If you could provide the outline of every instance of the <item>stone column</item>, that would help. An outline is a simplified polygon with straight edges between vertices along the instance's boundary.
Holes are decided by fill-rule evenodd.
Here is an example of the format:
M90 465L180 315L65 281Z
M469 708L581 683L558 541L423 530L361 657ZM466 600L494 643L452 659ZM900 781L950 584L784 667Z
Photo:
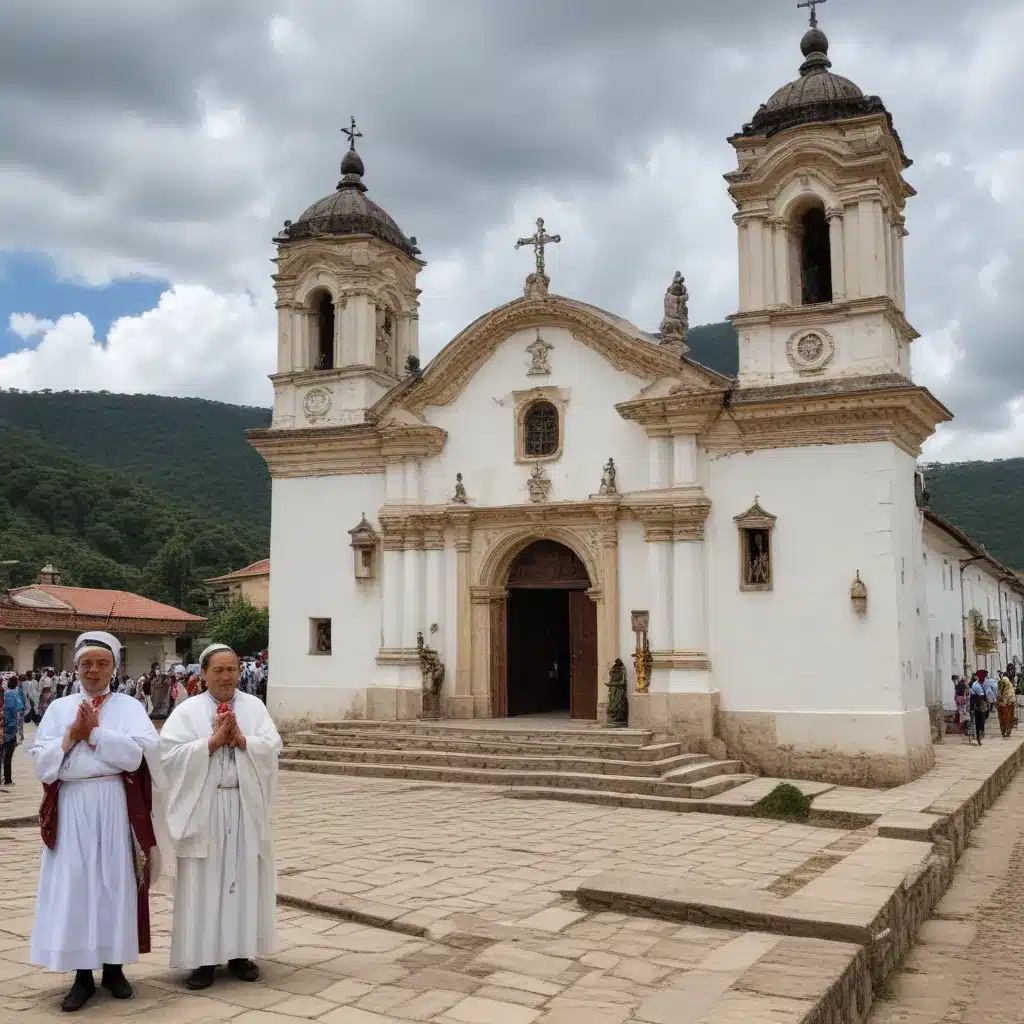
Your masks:
M417 532L410 532L405 535L405 550L403 554L403 579L402 642L401 646L406 649L414 649L417 645L417 632L424 630L423 615L423 596L424 566L423 535Z
M774 262L775 230L774 219L766 219L763 223L761 252L760 254L765 307L772 307L778 304L775 275Z
M406 459L404 470L405 475L404 488L404 499L407 504L422 504L422 483L421 460L413 458Z
M33 670L35 653L40 644L41 637L37 634L21 632L19 636L18 642L10 652L14 661L14 671L20 673L28 672Z
M705 606L705 555L703 539L696 539L692 527L680 525L676 527L673 545L673 578L674 630L675 650L707 654L707 636Z
M862 296L861 285L862 277L859 264L859 236L859 207L857 203L844 205L844 252L845 296L847 300L854 299Z
M791 293L790 249L789 228L788 222L782 218L776 218L773 222L773 234L774 256L772 261L775 281L775 292L776 302L780 305L793 305L793 300Z
M672 437L673 453L673 486L677 487L693 485L697 483L697 453L696 436L692 434L677 434Z
M843 209L834 207L827 212L830 236L831 269L833 301L843 301L847 295L845 266Z
M671 439L667 432L661 433L656 433L649 431L648 445L649 453L649 488L653 490L666 489L670 487L672 482L671 469Z
M670 523L666 528L661 524L651 524L645 528L648 558L648 588L651 596L649 642L652 650L671 650L673 646L672 615L672 544L672 531Z
M882 213L880 204L871 200L860 200L859 205L859 235L861 282L861 297L875 297L885 293L885 278L884 251L882 236Z
M897 306L901 311L905 309L905 284L903 256L904 252L904 238L907 234L904 218L900 215L897 219L893 229L894 236L893 243L895 282L895 289L894 300Z
M381 587L383 650L395 650L401 646L402 612L402 555L402 535L385 534L383 539Z
M473 714L472 691L473 624L472 620L473 612L470 594L471 570L472 513L467 509L449 513L455 531L457 611L457 654L455 670L455 693L451 703L451 718L471 718Z
M435 623L440 628L433 641L428 640L429 645L441 650L445 625L444 620L445 598L444 573L444 545L443 522L430 523L425 530L424 537L426 583L425 588L425 611L424 630L428 631ZM446 680L446 688L451 689L452 680ZM424 634L429 637L429 632Z
M605 684L610 670L616 658L621 657L628 663L629 652L621 652L619 648L621 632L619 618L618 549L617 517L618 508L617 504L598 509L597 514L600 523L599 536L600 545L601 599L598 604L598 705L597 722L607 721L607 688Z
M739 297L739 312L745 312L752 308L750 301L752 268L751 267L749 236L749 223L745 214L738 213L733 217L738 229Z
M747 225L747 258L749 265L749 270L747 283L748 291L748 309L762 309L766 305L764 282L765 271L762 261L764 246L764 222L760 219L750 219Z

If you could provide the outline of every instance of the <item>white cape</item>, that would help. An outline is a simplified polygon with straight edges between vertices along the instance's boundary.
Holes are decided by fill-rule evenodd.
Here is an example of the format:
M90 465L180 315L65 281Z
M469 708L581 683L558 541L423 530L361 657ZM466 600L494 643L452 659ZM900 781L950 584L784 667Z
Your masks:
M232 708L247 744L245 750L236 750L226 773L228 751L223 749L211 756L208 749L217 704L206 692L183 701L167 719L160 734L161 761L167 782L164 801L171 842L175 849L177 867L171 953L171 967L192 968L275 951L276 906L276 875L273 853L271 812L276 790L281 737L261 700L237 690Z

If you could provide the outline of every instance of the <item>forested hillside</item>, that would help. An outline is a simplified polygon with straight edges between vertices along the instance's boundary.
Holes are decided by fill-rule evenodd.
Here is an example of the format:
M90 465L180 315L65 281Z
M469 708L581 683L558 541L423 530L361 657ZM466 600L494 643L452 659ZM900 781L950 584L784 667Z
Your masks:
M269 555L270 486L266 465L246 440L245 429L270 425L270 411L202 400L84 392L0 392L0 560L19 559L22 565L0 572L16 583L30 582L47 561L55 561L70 584L121 587L193 609L201 607L199 583L205 577L238 568ZM1008 566L1024 568L1024 542L1018 510L1024 501L1024 459L924 467L933 510L959 525ZM731 323L695 327L690 333L691 357L727 375L737 373L736 335Z
M930 464L923 466L931 508L954 523L985 546L995 557L1011 568L1024 570L1024 458L955 464Z
M52 444L91 463L128 474L133 480L186 505L216 517L252 524L269 537L269 478L264 461L247 442L245 429L270 426L270 410L237 406L199 399L83 392L30 392L0 391L0 421Z
M67 585L126 589L191 610L203 609L201 579L243 566L268 554L265 531L251 525L215 519L136 482L124 474L93 465L0 422L0 561L18 560L20 564L0 569L8 586L35 582L40 568L50 560L57 565ZM202 459L191 459L187 448L179 452L179 461L202 467ZM266 485L256 488L255 503L267 505Z

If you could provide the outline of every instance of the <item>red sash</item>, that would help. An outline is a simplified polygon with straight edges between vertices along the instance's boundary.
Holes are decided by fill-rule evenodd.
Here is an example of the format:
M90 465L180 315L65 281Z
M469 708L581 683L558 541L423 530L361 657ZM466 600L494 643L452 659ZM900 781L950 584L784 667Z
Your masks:
M152 853L157 844L152 822L152 782L147 764L144 758L136 772L122 774L130 829L130 839L137 884L137 915L139 954L151 952L149 897ZM58 780L52 783L43 783L44 795L39 814L41 835L44 843L51 850L56 849L58 830L58 796L60 784Z

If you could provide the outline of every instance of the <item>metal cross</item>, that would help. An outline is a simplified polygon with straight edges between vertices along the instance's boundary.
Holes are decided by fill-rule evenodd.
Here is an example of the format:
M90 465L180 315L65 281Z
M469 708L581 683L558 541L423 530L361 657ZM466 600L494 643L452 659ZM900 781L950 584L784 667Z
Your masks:
M363 134L357 130L355 117L351 116L351 125L349 129L344 128L340 131L349 138L350 145L350 150L355 150L355 139L363 137ZM822 0L818 0L818 2L822 2Z
M552 243L558 243L562 240L560 235L549 235L544 231L544 218L538 218L536 222L537 230L533 237L521 238L517 241L515 249L525 246L531 246L535 249L536 271L538 275L545 276L545 259L544 250L546 245Z
M818 25L816 11L816 5L827 2L827 0L805 0L805 2L801 2L797 4L798 9L810 8L810 26L815 29Z

